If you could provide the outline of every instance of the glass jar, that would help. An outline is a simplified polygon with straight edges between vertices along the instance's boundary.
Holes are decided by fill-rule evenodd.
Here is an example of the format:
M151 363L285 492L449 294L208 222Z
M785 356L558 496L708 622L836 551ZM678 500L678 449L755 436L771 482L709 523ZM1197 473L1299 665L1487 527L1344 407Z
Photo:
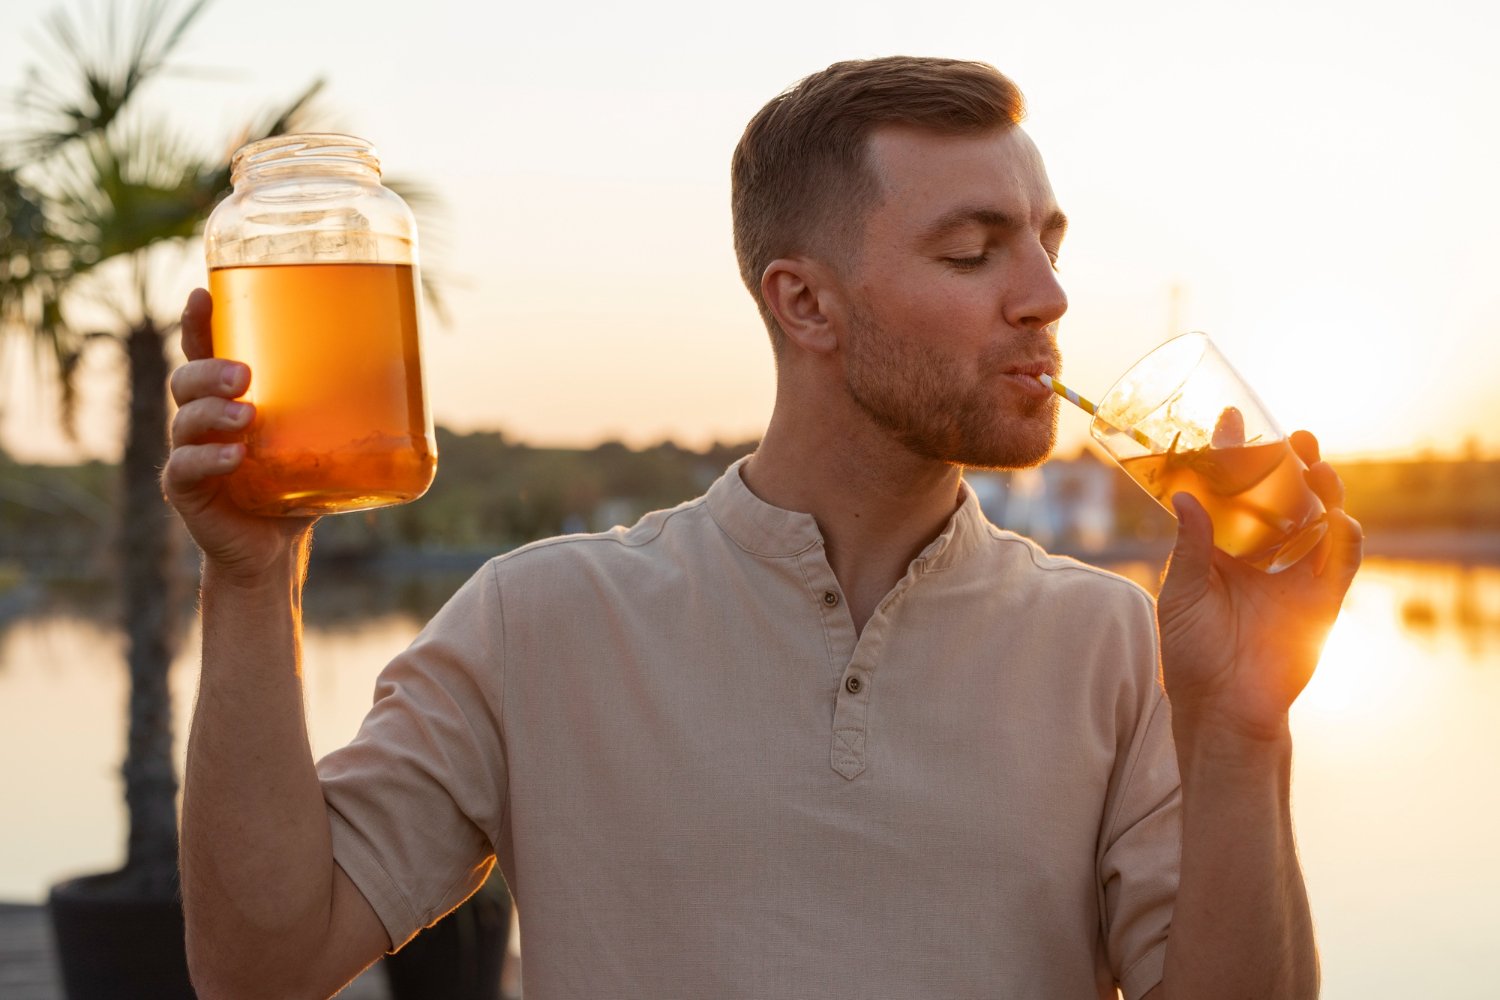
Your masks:
M435 475L437 450L423 379L419 331L421 303L415 221L404 201L381 184L379 159L368 141L338 134L291 134L250 143L236 152L231 163L232 194L216 207L206 225L205 240L212 308L213 356L245 362L252 378L244 399L256 407L243 464L227 479L231 496L242 509L264 515L311 515L368 509L411 501L424 493Z

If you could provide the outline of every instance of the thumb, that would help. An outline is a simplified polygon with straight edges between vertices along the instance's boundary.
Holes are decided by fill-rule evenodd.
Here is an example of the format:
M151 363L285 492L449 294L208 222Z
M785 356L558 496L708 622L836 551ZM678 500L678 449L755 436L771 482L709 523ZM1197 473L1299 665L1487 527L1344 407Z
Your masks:
M1165 597L1168 590L1188 594L1197 594L1206 584L1213 562L1213 536L1211 519L1197 500L1187 493L1176 493L1171 499L1178 521L1178 534L1169 562L1163 589Z

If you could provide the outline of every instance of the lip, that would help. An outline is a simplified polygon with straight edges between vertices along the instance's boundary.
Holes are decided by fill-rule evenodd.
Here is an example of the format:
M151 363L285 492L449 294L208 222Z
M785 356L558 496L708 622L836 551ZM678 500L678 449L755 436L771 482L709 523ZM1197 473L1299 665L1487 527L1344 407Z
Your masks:
M1053 395L1051 390L1038 380L1037 376L1043 374L1056 376L1056 367L1045 362L1035 362L1030 364L1016 365L1008 368L1003 374L1021 390L1038 398L1045 398Z

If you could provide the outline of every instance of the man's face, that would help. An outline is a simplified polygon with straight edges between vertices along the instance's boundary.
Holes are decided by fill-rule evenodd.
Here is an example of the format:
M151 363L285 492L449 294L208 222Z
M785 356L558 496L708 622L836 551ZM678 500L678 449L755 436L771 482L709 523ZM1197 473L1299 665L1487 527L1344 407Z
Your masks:
M849 311L844 354L846 386L854 402L916 455L952 463L984 467L1024 467L1044 460L1056 440L1057 399L1032 376L1059 370L1056 325L1068 305L1054 269L1065 227L1036 147L1017 126L970 136L949 136L906 127L890 127L873 133L867 152L880 185L880 198L868 214L858 254L847 276Z

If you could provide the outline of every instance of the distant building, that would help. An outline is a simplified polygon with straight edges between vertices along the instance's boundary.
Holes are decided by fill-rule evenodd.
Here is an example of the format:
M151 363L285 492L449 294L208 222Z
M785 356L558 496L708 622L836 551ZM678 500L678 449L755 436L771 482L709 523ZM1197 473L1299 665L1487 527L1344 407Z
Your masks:
M646 512L647 506L639 498L614 496L604 498L596 507L590 519L593 531L606 531L614 527L630 527Z
M1116 532L1115 500L1118 474L1114 467L1086 449L1073 459L1055 459L1035 468L1003 473L971 472L965 476L987 517L995 524L1031 538L1047 548L1080 553L1102 552L1113 540Z

